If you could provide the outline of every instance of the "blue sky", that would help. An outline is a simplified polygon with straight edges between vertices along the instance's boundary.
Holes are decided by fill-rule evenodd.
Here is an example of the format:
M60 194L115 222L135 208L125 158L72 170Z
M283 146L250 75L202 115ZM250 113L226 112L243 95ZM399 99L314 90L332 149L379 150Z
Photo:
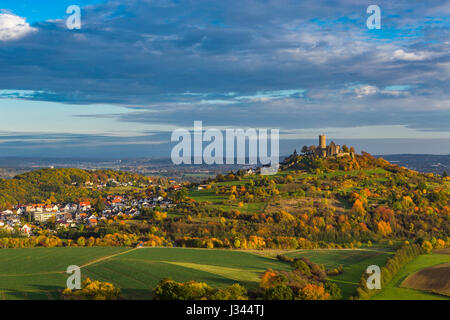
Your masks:
M281 133L281 153L286 154L305 143L314 142L320 132L341 143L351 140L357 149L375 153L425 153L450 154L450 7L446 1L378 1L381 11L381 29L368 30L366 24L368 4L352 0L333 1L257 0L224 1L206 0L191 1L147 0L99 1L2 0L0 8L0 153L7 156L106 156L111 157L170 156L170 132L176 128L192 128L194 120L202 120L205 127L230 128L279 128ZM66 8L73 4L81 6L82 30L68 30Z

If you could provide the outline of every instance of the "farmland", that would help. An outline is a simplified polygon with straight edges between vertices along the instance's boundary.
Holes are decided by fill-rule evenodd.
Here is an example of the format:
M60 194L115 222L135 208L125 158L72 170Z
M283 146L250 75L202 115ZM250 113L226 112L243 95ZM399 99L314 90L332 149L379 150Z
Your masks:
M414 274L420 270L450 262L450 254L435 252L431 254L420 255L416 259L405 266L380 293L376 294L373 298L375 300L430 300L449 300L450 298L445 296L425 291L408 288L404 286L410 276L414 276ZM445 281L445 279L441 279L441 281Z
M121 289L122 297L128 299L151 299L151 289L163 278L170 277L177 281L186 281L190 280L203 281L214 287L219 288L238 282L250 289L257 287L261 275L268 267L277 270L290 270L289 265L274 258L275 255L281 252L291 257L306 257L314 262L323 264L328 268L344 265L344 274L330 278L342 289L344 299L353 294L363 270L370 264L384 263L391 253L377 250L299 250L286 252L277 250L251 251L173 248L143 248L139 249L106 247L94 247L90 248L46 248L2 249L0 257L0 299L61 299L60 291L65 288L65 282L68 276L65 272L68 265L79 265L82 269L82 276L113 283Z
M191 280L204 281L215 287L223 287L238 282L248 287L256 287L258 283L260 274L268 268L279 269L289 269L288 265L274 259L240 251L197 249L169 248L150 248L134 249L126 248L95 247L91 248L46 248L2 249L0 253L0 299L61 299L60 291L64 288L68 275L64 273L68 265L79 265L82 269L82 276L113 283L121 289L123 298L130 299L149 299L153 288L162 278L170 277L178 281L186 281Z

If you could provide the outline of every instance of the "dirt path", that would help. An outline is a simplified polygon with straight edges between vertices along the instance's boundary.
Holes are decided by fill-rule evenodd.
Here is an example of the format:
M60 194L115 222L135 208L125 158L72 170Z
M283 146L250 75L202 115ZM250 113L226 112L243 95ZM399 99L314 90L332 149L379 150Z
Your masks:
M80 269L91 265L94 264L101 262L105 260L107 260L120 255L131 252L140 248L132 248L132 249L114 254L113 255L105 256L95 260L93 260L85 264L80 266ZM65 273L64 271L63 273Z

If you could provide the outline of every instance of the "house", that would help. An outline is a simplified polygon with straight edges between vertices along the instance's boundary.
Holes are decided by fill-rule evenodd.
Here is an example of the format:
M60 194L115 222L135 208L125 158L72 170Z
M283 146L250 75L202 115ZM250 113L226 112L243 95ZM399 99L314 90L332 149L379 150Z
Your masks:
M93 215L92 215L88 218L88 222L90 226L96 226L98 222L97 219L97 217Z
M111 202L111 205L116 207L121 205L123 200L123 198L119 196L115 197Z
M27 224L26 224L20 229L21 231L21 232L29 236L31 233L31 227Z
M77 206L76 204L71 204L69 203L65 205L63 209L64 211L75 212L76 212L78 207Z
M245 176L252 175L255 173L252 168L250 168L245 170L244 169L244 174Z
M91 209L91 203L88 201L84 202L80 202L79 205L79 209L83 211L87 211L87 210Z
M77 213L76 216L76 220L85 220L83 219L87 218L87 214L85 213Z
M58 206L54 205L47 204L49 205L45 205L44 210L47 212L57 211L58 210Z
M34 212L33 216L35 221L41 222L45 222L51 218L56 216L56 213L50 212Z

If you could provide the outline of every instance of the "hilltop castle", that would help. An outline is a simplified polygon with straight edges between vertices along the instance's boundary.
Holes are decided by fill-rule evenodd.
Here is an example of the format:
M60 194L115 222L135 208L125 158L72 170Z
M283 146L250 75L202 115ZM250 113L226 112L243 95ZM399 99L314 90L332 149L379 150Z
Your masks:
M354 156L354 152L349 151L341 148L341 146L334 143L333 140L327 147L326 140L326 136L324 135L319 135L319 143L318 147L314 146L309 147L307 153L311 155L322 157L340 157L345 156L347 155L352 157Z

